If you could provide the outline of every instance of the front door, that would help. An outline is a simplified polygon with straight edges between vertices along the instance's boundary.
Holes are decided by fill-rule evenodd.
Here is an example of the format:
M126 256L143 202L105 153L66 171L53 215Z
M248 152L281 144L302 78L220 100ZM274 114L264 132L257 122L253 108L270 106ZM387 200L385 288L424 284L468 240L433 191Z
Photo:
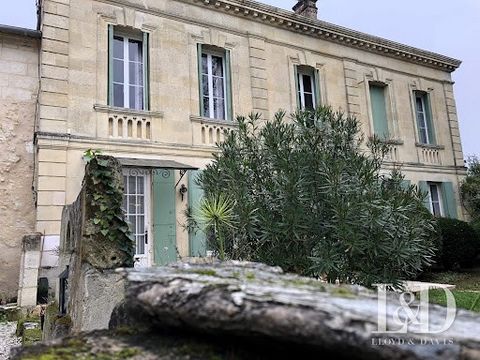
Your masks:
M143 169L124 169L124 189L123 204L126 214L126 218L130 226L131 231L135 241L135 252L134 261L137 268L150 266L149 247L149 206L150 200L149 191L150 177L148 171Z

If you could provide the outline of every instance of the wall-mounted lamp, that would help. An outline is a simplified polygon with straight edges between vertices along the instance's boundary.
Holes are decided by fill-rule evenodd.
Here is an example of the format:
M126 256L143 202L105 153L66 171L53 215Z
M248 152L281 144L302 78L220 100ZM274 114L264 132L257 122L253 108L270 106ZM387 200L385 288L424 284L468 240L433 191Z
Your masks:
M184 185L186 184L182 184L179 189L179 194L180 192L182 203L184 199L184 196L187 192L188 190L186 186Z

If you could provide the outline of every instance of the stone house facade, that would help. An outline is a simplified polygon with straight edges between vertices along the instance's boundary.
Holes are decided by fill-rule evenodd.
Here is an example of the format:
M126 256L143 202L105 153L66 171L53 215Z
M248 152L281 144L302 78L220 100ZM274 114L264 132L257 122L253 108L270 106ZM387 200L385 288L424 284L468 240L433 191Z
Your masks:
M40 82L37 125L35 129L35 167L34 192L37 198L34 230L44 235L40 274L52 278L56 276L56 263L55 249L59 242L63 206L72 203L80 191L84 168L83 154L88 149L101 149L103 153L119 158L124 167L125 208L135 236L138 266L162 264L184 257L205 254L204 240L184 229L184 211L202 196L194 180L197 173L210 161L215 142L222 140L224 133L236 129L234 115L258 112L267 120L280 108L292 113L297 108L326 104L354 115L361 121L364 134L388 137L392 147L386 168L400 164L408 180L429 192L428 207L437 215L464 218L457 187L465 172L451 74L461 64L458 60L372 36L317 20L315 0L300 0L292 12L245 0L41 0L40 5Z
M38 56L40 44L40 32L7 26L0 26L0 230L0 302L7 302L16 297L19 276L22 242L22 236L32 233L35 228L35 208L32 187L34 175L34 154L33 137L39 85L38 68Z

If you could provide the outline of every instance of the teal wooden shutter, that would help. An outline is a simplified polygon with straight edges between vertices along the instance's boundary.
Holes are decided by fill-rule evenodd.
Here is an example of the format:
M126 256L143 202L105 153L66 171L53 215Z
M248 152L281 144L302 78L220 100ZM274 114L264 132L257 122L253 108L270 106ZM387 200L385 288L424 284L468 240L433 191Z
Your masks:
M200 44L197 44L197 58L198 74L199 94L199 108L200 108L199 112L200 116L204 116L204 100L203 87L202 66L202 44L198 43Z
M144 91L144 110L148 111L150 109L149 98L149 34L147 33L143 33L143 51L144 69L143 73Z
M315 107L319 107L321 104L320 82L320 77L318 68L313 70L314 78L314 83L315 103Z
M153 220L154 242L154 261L156 265L164 265L173 262L177 260L176 237L175 190L175 178L173 170L159 169L154 169L153 174Z
M188 186L188 196L189 206L194 215L196 214L200 206L200 204L204 194L202 189L197 183L198 176L200 175L201 171L189 171ZM190 256L197 257L206 256L206 252L207 248L206 243L206 236L203 230L197 229L196 230L189 232L189 250Z
M431 210L430 205L429 194L429 190L428 183L425 181L419 181L418 185L420 190L422 191L425 196L423 200L424 205L430 212Z
M375 134L382 138L388 138L389 136L388 120L386 108L385 92L385 88L381 86L370 84L370 96L371 102L374 131Z
M425 107L425 111L429 140L429 144L436 144L436 139L434 126L433 122L430 98L428 94L423 95Z
M114 39L113 35L114 33L114 29L113 25L109 24L108 27L108 86L108 95L107 99L108 105L113 106L113 45Z
M297 106L296 104L298 110L299 109L301 108L301 102L299 92L299 85L298 72L298 68L295 64L294 66L294 70L295 86L295 95Z
M441 185L441 190L442 202L444 209L444 216L454 219L458 218L457 208L457 204L454 191L453 184L452 182L443 182Z
M227 109L226 120L233 120L232 97L232 86L231 63L231 51L229 50L225 50L225 69L226 93Z

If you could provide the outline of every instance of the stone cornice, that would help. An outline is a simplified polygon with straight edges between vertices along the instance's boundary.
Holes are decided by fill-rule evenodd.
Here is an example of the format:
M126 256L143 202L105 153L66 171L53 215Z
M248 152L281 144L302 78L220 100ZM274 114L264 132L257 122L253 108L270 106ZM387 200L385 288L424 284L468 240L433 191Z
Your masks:
M275 7L248 0L182 0L182 2L188 2L241 17L246 17L253 20L306 35L341 44L405 61L423 65L448 72L452 72L460 66L461 61L450 57L405 45L385 39L349 29L323 21L309 19Z

